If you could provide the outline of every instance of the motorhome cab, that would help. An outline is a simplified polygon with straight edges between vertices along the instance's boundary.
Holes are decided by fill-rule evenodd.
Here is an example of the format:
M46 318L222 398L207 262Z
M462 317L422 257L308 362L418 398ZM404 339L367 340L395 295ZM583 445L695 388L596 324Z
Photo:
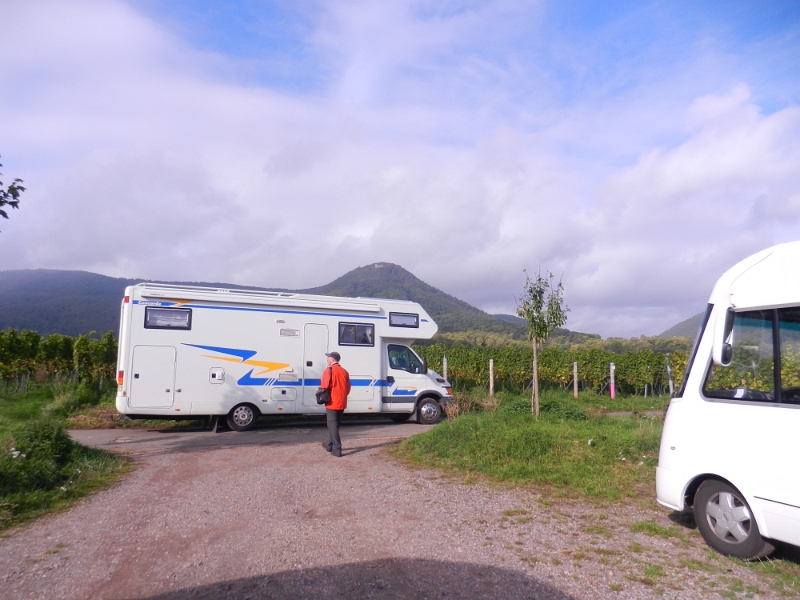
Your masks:
M796 462L800 454L800 242L792 242L764 250L735 265L719 279L712 294L679 394L670 402L662 435L657 472L657 499L661 504L679 510L692 505L698 528L708 544L723 554L752 559L765 556L773 550L775 540L800 546L800 474Z
M415 340L432 338L438 327L418 303L394 300L358 299L248 290L234 290L144 283L126 288L121 310L116 407L121 416L156 418L172 418L225 415L230 426L238 431L251 429L260 414L324 414L315 397L326 362L326 353L335 350L341 354L341 363L350 373L352 387L346 413L387 413L396 421L403 421L416 414L420 424L436 423L451 395L450 384L429 368L410 347Z

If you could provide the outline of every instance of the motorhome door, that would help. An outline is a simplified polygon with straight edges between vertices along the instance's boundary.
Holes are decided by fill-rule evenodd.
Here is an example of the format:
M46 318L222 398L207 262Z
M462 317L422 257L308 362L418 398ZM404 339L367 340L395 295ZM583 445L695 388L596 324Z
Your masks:
M422 374L422 363L415 353L408 347L397 344L390 344L387 346L388 360L387 378L390 387L384 393L383 404L389 403L392 411L405 412L412 407L424 383L425 375Z
M328 326L320 324L306 324L304 330L303 371L303 394L302 405L318 407L315 394L320 384L323 371L327 367L326 354L328 350Z
M173 405L176 358L176 349L171 346L140 346L133 347L131 388L130 389L129 406L137 408L167 408Z

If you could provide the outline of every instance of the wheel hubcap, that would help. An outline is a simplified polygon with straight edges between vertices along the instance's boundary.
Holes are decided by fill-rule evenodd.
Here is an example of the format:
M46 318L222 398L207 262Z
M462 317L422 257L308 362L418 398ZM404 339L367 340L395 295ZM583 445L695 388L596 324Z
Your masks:
M721 492L710 499L706 507L706 515L709 523L716 536L728 543L738 544L746 541L750 534L751 528L751 515L748 509L740 499L728 492Z
M233 415L233 419L236 424L241 427L245 427L249 425L254 419L254 415L252 409L243 406L235 409Z
M432 420L437 416L438 412L436 407L430 403L425 403L420 409L421 415L424 420Z

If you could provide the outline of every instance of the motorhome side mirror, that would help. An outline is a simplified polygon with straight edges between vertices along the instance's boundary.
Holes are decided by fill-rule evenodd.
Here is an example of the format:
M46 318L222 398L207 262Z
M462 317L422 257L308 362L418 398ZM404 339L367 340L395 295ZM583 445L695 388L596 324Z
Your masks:
M715 324L713 333L714 335L712 349L712 359L714 363L719 366L729 366L732 358L732 341L731 337L732 333L735 313L732 308L728 308L723 314L718 316Z
M723 343L722 348L721 357L721 361L724 366L730 365L732 357L732 345L729 343Z
M421 374L427 374L428 370L427 361L424 359L422 359L421 372Z

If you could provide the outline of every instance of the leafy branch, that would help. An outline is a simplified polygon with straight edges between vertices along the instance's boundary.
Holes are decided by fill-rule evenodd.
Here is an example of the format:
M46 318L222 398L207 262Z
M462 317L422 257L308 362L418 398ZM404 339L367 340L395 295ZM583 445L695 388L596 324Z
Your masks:
M7 219L9 218L7 212L3 208L5 205L15 209L19 209L19 200L21 193L27 189L22 186L23 180L16 177L7 188L4 186L2 181L0 181L0 216ZM2 167L2 163L0 163L0 167Z

